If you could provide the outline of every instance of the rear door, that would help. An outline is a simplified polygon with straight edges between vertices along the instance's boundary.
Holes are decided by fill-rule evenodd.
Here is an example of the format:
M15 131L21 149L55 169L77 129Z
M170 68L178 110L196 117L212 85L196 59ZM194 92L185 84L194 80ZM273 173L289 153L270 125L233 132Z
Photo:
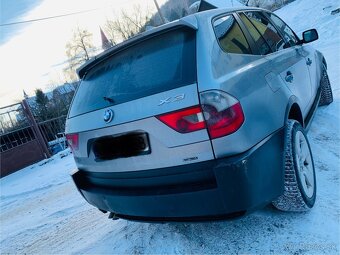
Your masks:
M308 53L300 46L296 45L297 41L293 41L293 38L287 36L273 24L265 14L259 11L250 11L239 14L242 20L247 27L259 49L261 55L266 55L266 58L272 62L272 72L276 74L286 85L288 88L298 99L304 115L305 116L310 108L312 91L309 75L309 72L307 67L305 58Z
M105 172L120 172L144 170L175 166L209 160L214 158L211 146L200 108L197 87L196 60L196 30L181 25L148 37L116 52L90 69L82 81L72 104L67 122L66 133L78 135L79 145L74 154L78 167L86 171Z

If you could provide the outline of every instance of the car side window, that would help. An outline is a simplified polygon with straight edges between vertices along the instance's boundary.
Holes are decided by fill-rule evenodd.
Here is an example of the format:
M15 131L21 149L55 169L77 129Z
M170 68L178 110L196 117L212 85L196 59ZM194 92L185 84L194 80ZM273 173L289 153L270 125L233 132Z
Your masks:
M255 27L249 20L246 16L245 14L241 13L239 15L242 21L246 27L250 34L254 40L259 50L259 54L261 55L265 55L272 52L268 44L263 37L258 31Z
M294 46L298 44L299 40L296 36L292 29L276 15L272 13L267 13L271 20L280 30L286 40L287 44L286 43L285 48Z
M256 28L257 30L263 37L273 52L279 51L280 50L284 48L285 41L284 40L276 29L269 21L266 17L259 12L245 12L245 14Z
M215 34L220 46L224 51L228 53L247 54L251 54L251 50L249 45L239 25L236 21L233 15L229 15L216 19L213 23Z

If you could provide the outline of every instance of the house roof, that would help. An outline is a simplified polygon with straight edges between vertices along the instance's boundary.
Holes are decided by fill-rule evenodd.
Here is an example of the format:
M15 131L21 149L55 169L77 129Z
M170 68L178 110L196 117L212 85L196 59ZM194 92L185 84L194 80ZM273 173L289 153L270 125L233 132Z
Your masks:
M76 86L78 82L75 82L71 83L66 83L57 87L52 91L44 93L50 101L53 97L53 93L57 92L58 93L61 95L71 93L69 92L75 91L76 87ZM30 106L35 106L36 104L36 100L35 102L36 96L32 96L27 98L26 99Z
M245 6L245 5L241 3L237 0L202 0L201 2L205 1L206 2L210 3L212 5L216 6L218 8L226 8L241 7Z

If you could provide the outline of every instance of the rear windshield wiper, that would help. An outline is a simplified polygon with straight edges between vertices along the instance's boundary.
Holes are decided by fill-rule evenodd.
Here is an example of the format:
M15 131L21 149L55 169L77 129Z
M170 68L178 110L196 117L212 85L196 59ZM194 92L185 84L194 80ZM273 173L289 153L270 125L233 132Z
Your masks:
M107 101L112 104L114 103L114 100L112 98L104 96L103 98L106 102Z

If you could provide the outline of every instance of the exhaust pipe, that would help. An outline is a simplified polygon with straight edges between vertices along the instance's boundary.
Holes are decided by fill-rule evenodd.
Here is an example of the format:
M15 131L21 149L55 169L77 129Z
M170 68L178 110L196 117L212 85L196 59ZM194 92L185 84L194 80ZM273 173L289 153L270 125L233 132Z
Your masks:
M110 212L109 217L108 215L108 219L117 220L119 219L114 212Z

